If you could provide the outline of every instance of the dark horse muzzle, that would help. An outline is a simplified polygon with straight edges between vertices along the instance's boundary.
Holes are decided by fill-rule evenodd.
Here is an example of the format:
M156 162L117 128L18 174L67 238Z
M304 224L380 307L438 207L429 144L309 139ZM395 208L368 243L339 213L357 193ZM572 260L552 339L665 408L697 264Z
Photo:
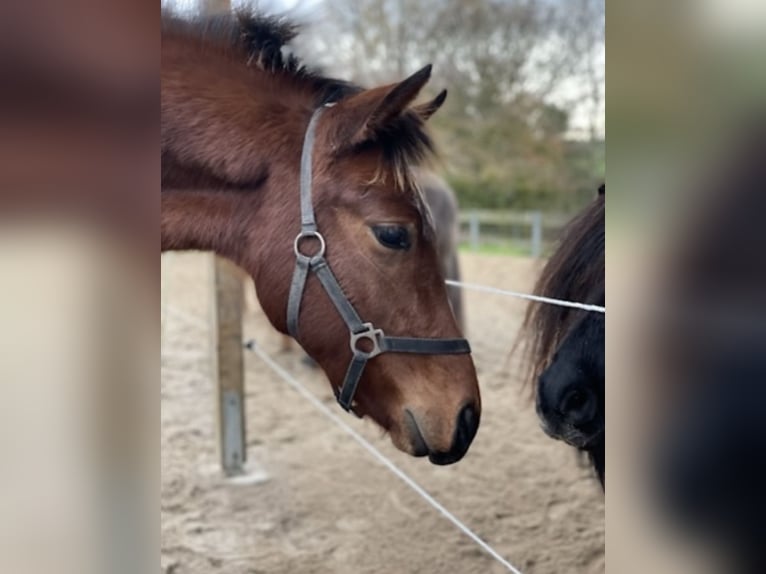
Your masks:
M588 448L603 438L604 426L604 318L602 314L590 313L579 320L561 344L550 364L540 376L536 396L536 406L544 431L551 436L562 440L578 448Z
M315 219L311 195L312 181L312 154L316 125L323 109L334 104L325 104L314 112L305 135L301 160L300 184L301 230L294 242L296 264L291 284L287 309L287 330L297 341L300 307L309 272L315 274L349 330L349 343L353 355L341 387L336 392L337 401L348 412L351 408L356 390L368 361L383 353L438 354L466 354L471 352L468 342L461 338L448 338L442 339L407 337L393 337L385 335L382 329L362 320L344 293L337 279L331 270L325 256L326 245L324 237L318 231ZM304 254L301 250L302 243L310 238L319 242L319 249L313 254Z

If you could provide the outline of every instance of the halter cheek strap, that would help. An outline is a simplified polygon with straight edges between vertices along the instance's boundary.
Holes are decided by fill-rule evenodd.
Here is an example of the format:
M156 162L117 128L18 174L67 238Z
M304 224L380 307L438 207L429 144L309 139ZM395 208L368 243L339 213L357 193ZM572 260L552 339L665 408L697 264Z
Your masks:
M296 263L290 288L287 310L287 330L293 338L298 338L300 307L309 273L314 273L349 330L349 341L352 357L340 390L336 391L336 399L345 410L350 410L356 390L368 361L383 353L438 354L466 354L471 352L468 342L461 338L442 339L388 336L379 328L368 322L363 322L343 291L325 256L326 248L325 238L318 231L315 219L311 194L312 184L312 154L317 123L324 109L333 104L327 104L314 111L305 135L301 160L300 184L301 230L294 240ZM320 246L313 254L305 254L300 250L306 241L311 239L316 240ZM360 344L364 339L369 350L360 349Z

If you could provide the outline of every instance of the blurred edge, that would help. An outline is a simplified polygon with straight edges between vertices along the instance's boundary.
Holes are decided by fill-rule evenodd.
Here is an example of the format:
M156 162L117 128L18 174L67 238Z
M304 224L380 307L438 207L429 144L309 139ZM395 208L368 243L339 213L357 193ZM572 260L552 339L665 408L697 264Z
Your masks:
M766 306L764 155L766 148L766 74L762 65L766 38L766 7L762 2L709 0L683 3L614 1L607 5L607 65L608 251L607 403L609 487L606 497L607 571L621 573L764 572L763 513L766 509L766 419L763 415Z
M56 573L147 572L155 568L159 542L158 507L158 430L159 268L156 251L159 238L159 5L148 1L35 0L0 3L0 346L0 545L0 571L22 574Z
M2 217L2 336L0 444L4 465L0 488L0 571L21 573L150 571L156 564L140 564L148 555L136 552L141 536L149 549L159 544L154 480L139 482L141 471L156 474L156 396L149 390L157 374L158 324L156 319L159 158L157 87L159 7L147 2L76 0L66 3L49 1L4 3L0 9L0 201ZM705 246L712 236L726 249L731 227L760 230L762 210L753 209L722 226L694 227L695 217L727 190L714 185L703 193L700 182L724 179L723 171L763 118L763 8L756 2L640 3L610 2L607 13L609 233L609 390L608 395L610 489L607 495L607 567L609 572L704 572L729 554L710 557L651 509L663 507L646 471L648 456L662 441L647 430L664 428L662 407L673 401L672 417L677 419L695 390L682 361L671 375L645 335L665 326L658 314L667 293L692 301L693 289L673 277L673 246ZM733 244L755 264L727 269L723 276L758 293L763 249L754 233L752 242ZM755 298L744 309L757 317L763 302ZM655 383L671 376L677 394ZM739 193L761 193L762 180ZM134 503L148 487L150 502ZM148 512L141 528L137 508ZM704 319L708 304L693 311Z

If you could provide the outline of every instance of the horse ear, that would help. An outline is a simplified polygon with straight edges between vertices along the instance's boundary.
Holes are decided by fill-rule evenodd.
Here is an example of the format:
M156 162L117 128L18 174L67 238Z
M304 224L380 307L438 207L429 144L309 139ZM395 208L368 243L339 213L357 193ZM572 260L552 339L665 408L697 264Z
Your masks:
M601 184L599 188L598 189L598 195L601 196L605 196L605 184Z
M335 147L354 145L373 139L378 132L384 129L389 122L404 112L416 97L430 78L432 66L429 64L400 83L367 90L343 100L333 107L332 115L337 118L334 139L336 143Z
M442 106L446 99L447 95L447 90L443 89L432 101L413 107L413 109L425 122Z

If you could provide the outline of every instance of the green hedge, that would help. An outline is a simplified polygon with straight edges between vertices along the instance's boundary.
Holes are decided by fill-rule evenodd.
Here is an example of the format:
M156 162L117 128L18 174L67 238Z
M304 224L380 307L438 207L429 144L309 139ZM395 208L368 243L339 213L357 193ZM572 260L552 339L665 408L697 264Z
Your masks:
M592 142L570 141L564 143L558 154L539 154L528 157L509 156L501 161L497 158L458 167L446 178L457 194L461 208L531 210L553 211L563 213L578 211L594 197L599 185L604 181L605 165L605 142L601 140ZM456 159L454 165L460 164Z
M452 177L447 180L455 191L461 208L535 210L565 212L578 210L595 196L598 184L594 182L593 186L582 186L575 191L552 189L530 189L519 186L515 186L513 182L488 179L470 179L458 177Z

